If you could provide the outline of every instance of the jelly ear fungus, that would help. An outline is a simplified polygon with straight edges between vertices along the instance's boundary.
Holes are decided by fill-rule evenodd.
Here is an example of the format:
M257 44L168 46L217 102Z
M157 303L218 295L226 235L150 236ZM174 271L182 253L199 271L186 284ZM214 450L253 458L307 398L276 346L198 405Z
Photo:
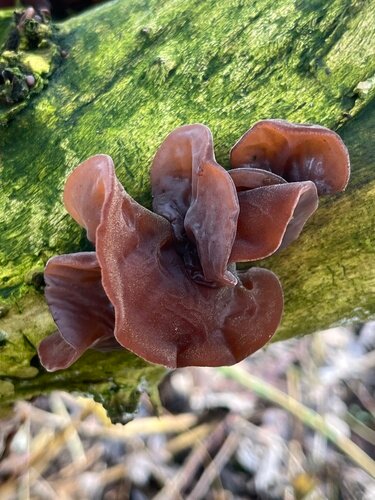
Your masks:
M278 328L283 308L283 294L279 279L269 270L253 267L246 271L236 270L235 262L254 261L269 256L294 241L318 205L318 195L336 192L345 188L349 175L349 158L345 147L338 135L323 127L291 124L280 120L265 120L255 125L237 143L231 151L231 170L226 171L215 160L211 130L200 124L182 126L169 134L156 153L151 170L154 213L140 205L128 195L116 176L112 159L106 155L93 156L78 166L70 175L65 185L64 200L67 211L86 231L88 239L95 245L95 251L53 257L47 264L45 272L46 298L59 331L42 341L38 349L41 361L47 370L53 371L69 367L89 348L103 350L125 348L148 361L169 367L230 365L240 361L266 344Z

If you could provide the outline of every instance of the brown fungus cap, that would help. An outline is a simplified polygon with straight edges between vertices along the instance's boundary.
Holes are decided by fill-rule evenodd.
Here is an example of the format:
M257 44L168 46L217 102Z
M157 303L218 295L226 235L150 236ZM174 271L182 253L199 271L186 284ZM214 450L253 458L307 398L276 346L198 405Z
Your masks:
M281 120L270 120L258 121L251 129L245 133L232 149L230 159L232 168L251 167L270 171L282 177L289 182L310 180L315 183L319 194L325 194L337 192L344 190L349 180L350 166L348 151L340 137L334 132L324 127L315 125L300 125Z
M289 244L297 238L306 222L318 206L318 198L315 186L311 181L274 185L262 188L239 192L240 214L238 222L236 239L231 253L230 262L242 262L258 260L269 256L279 249L283 248Z
M246 167L229 170L229 172L236 186L240 208L240 212L237 227L237 232L229 262L242 262L258 260L264 258L285 247L294 241L298 237L309 217L314 213L318 206L318 196L316 187L312 181L288 183L282 178L271 172L253 168Z
M50 371L67 368L89 348L105 351L124 347L148 361L173 368L191 365L206 366L230 365L243 359L263 346L273 336L280 321L283 307L282 289L277 277L268 270L255 268L245 271L236 271L235 262L262 259L295 240L318 204L318 192L332 192L345 187L349 173L349 162L345 148L336 134L321 127L298 126L277 120L266 120L255 125L233 148L231 158L233 169L227 172L215 161L211 131L201 124L180 127L166 137L156 154L151 171L154 213L141 206L127 194L116 177L112 160L108 155L97 155L85 161L74 170L66 182L64 200L68 212L87 232L88 239L96 246L96 251L53 257L47 264L45 272L46 298L58 328L57 332L43 340L38 349L42 364Z
M60 332L43 341L39 349L42 362L47 369L54 370L68 366L86 349L108 339L113 319L112 304L114 309L114 336L121 345L149 361L171 367L193 365L216 366L236 363L261 347L270 339L279 324L283 307L282 289L277 278L271 271L256 268L237 274L237 285L212 288L198 284L187 275L183 260L175 249L176 240L169 222L164 218L140 206L124 190L115 175L112 160L106 155L97 155L78 166L67 180L65 198L67 209L96 241L96 256L101 272L101 281L95 257L90 252L77 261L76 255L55 257L49 261L45 272L47 285L46 297ZM67 356L65 360L55 356L59 348Z
M151 177L154 211L169 220L177 240L181 242L185 264L192 259L192 248L196 247L203 276L194 268L195 273L191 275L195 281L207 284L235 286L237 279L227 268L229 258L235 238L239 207L235 186L227 172L215 161L212 134L206 126L198 124L179 127L168 135L155 155L151 170Z
M104 291L101 281L101 271L94 251L57 256L48 261L44 274L46 286L45 296L55 322L59 330L52 337L48 337L42 341L39 347L39 354L42 364L50 371L68 367L89 348L104 340L113 338L115 316L113 307Z
M271 172L260 169L254 168L248 168L245 167L241 168L234 168L228 171L235 185L237 192L263 187L279 184L285 184L288 182L281 177Z

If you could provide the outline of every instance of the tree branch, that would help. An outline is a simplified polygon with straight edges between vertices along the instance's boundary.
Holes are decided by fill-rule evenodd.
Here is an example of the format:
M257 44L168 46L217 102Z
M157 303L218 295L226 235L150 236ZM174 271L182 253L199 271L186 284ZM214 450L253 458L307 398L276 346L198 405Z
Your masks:
M38 277L49 256L86 249L87 245L84 235L65 212L61 199L65 178L72 168L92 154L107 153L113 157L120 177L129 193L141 203L150 205L149 166L158 145L173 128L186 123L201 122L207 124L214 134L218 162L227 167L230 147L256 120L263 118L283 118L291 121L317 123L337 129L347 143L352 158L353 176L347 192L333 200L325 200L299 240L288 249L263 264L279 274L285 291L285 315L276 339L285 338L342 322L362 321L375 316L374 216L375 212L375 161L373 137L375 130L374 76L375 68L372 46L375 6L372 2L355 4L346 1L313 3L263 0L255 3L237 0L197 2L192 0L181 2L149 0L117 0L59 24L59 44L70 55L54 73L47 88L29 101L28 106L0 131L1 190L0 195L0 346L0 392L7 403L15 397L28 397L55 387L93 392L104 399L118 392L126 400L143 377L154 382L161 371L130 355L89 353L69 370L55 374L44 374L35 356L35 346L55 328L38 287Z

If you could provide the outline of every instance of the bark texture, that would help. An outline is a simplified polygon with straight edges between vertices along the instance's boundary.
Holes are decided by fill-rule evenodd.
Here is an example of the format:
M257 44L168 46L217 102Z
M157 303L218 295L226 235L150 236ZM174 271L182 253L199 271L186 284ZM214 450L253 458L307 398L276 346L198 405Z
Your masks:
M55 328L38 287L41 270L50 256L89 248L83 233L64 211L61 195L66 176L78 163L97 152L113 156L119 177L130 194L141 203L150 207L149 167L158 145L175 126L201 121L213 130L217 161L227 167L230 147L253 123L262 118L283 118L291 121L317 123L337 130L348 146L352 161L352 178L346 193L323 202L298 241L285 251L259 265L272 269L281 279L285 294L285 314L276 339L282 339L344 322L361 321L375 317L375 56L375 1L315 0L202 1L116 0L59 24L58 43L69 55L54 72L47 88L30 99L27 106L0 130L0 396L5 404L16 397L27 397L55 388L90 392L113 405L114 397L126 402L142 380L154 383L162 371L129 354L106 355L90 352L69 370L54 375L43 372L35 355L35 346Z

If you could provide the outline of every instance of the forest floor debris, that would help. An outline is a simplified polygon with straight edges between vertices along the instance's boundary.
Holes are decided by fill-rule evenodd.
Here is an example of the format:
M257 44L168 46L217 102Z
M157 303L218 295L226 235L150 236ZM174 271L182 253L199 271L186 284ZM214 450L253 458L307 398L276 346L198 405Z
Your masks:
M27 402L17 402L11 417L0 422L0 499L98 499L167 500L172 499L207 500L257 499L375 499L375 321L354 329L340 327L302 338L274 344L231 369L185 368L168 373L160 386L161 408L156 408L146 393L142 394L135 419L125 425L111 423L101 405L88 398L59 392Z

